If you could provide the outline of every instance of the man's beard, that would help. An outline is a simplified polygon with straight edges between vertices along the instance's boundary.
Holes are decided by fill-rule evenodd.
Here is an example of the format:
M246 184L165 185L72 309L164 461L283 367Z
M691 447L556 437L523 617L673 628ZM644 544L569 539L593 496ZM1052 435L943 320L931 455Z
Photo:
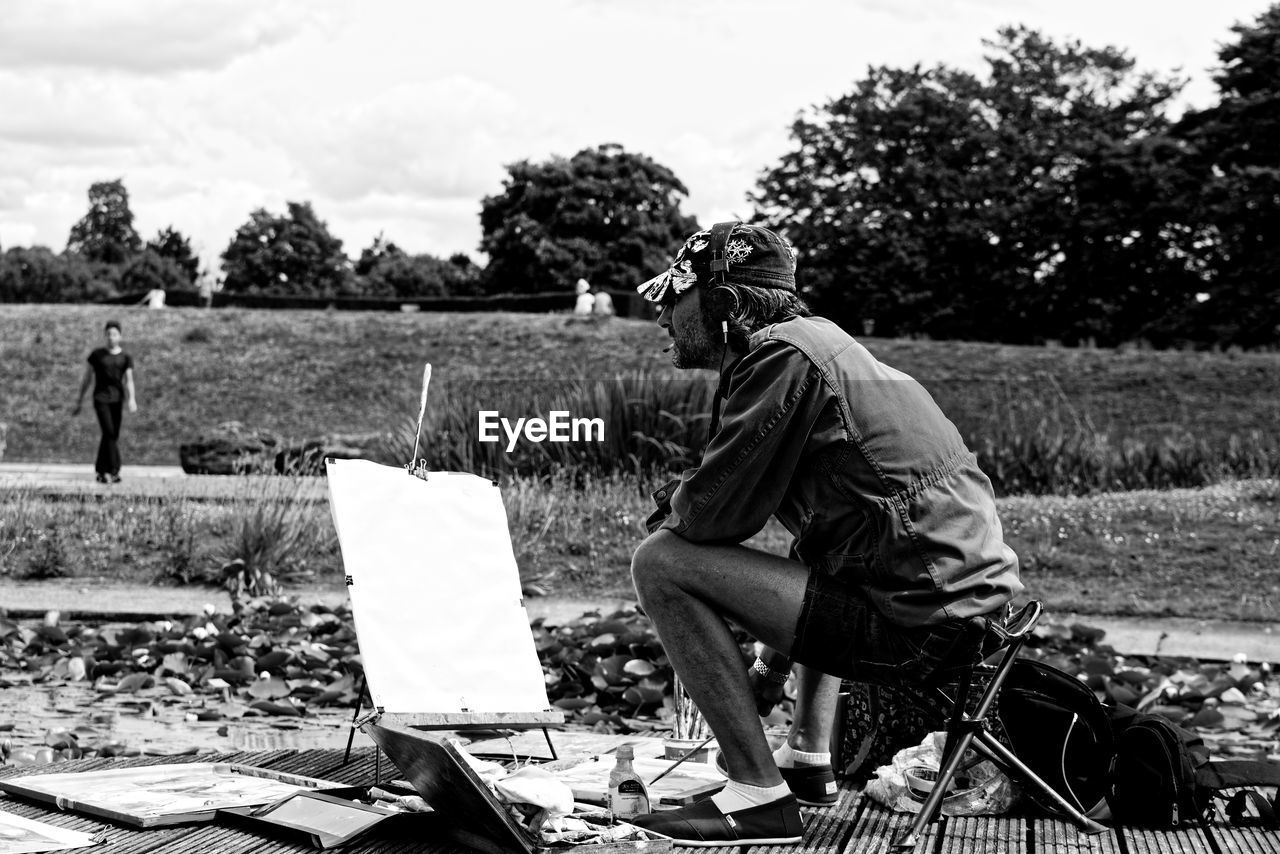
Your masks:
M722 348L713 335L714 330L704 318L697 328L689 330L690 334L679 335L673 342L672 359L673 366L680 369L712 369L718 366L723 355Z

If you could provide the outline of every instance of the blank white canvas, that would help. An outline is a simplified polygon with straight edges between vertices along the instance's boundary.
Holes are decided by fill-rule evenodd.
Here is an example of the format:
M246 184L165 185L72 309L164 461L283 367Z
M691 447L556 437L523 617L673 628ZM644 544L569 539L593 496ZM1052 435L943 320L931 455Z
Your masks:
M500 491L490 480L466 473L432 472L426 481L401 469L362 460L331 460L326 464L331 505L344 562L361 656L374 705L392 714L484 712L540 712L550 707L526 612Z

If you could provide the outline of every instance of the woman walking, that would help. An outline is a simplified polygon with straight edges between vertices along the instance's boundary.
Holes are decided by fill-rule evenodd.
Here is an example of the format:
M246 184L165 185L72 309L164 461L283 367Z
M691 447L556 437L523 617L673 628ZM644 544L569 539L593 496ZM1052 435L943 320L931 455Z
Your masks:
M80 414L84 397L92 382L93 388L93 406L101 431L101 438L95 463L97 481L103 483L118 483L121 464L118 443L124 406L132 413L137 409L134 389L132 357L121 347L122 331L119 322L110 319L104 329L107 346L94 349L88 357L88 366L83 377L73 415Z

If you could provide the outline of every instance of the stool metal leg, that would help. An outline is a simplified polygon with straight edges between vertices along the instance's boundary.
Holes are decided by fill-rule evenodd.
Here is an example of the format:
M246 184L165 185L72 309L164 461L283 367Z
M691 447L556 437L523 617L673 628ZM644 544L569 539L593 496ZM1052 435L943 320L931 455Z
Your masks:
M1044 793L1062 812L1085 832L1091 834L1104 832L1107 828L1083 814L1043 781L1008 749L983 728L985 718L1010 671L1023 641L1018 640L1011 645L995 671L972 716L965 715L959 726L960 732L953 747L945 756L936 781L926 800L908 828L894 845L899 849L914 848L926 824L933 820L962 760L965 751L972 745L999 765L1005 772ZM952 741L955 733L948 736L948 742Z
M962 760L964 754L983 725L985 717L1010 671L1016 655L1022 644L1020 640L1014 642L1007 650L980 699L974 713L971 717L964 714L963 707L959 707L959 737L955 740L956 732L948 734L948 749L934 785L922 807L913 820L911 825L894 845L899 848L914 848L924 826L933 820ZM955 702L960 705L966 702L966 698L960 696ZM968 678L965 682L966 694Z
M1105 832L1107 828L1096 821L1086 816L1042 780L1007 748L990 734L984 731L976 735L983 749L996 758L997 764L1001 765L1007 773L1020 779L1023 784L1035 788L1053 802L1058 809L1086 833L1093 834Z
M914 848L925 825L931 821L938 810L946 790L955 774L966 751L974 738L974 731L970 729L960 735L954 749L941 767L936 781L920 811L916 815L911 825L900 839L894 843L896 848Z

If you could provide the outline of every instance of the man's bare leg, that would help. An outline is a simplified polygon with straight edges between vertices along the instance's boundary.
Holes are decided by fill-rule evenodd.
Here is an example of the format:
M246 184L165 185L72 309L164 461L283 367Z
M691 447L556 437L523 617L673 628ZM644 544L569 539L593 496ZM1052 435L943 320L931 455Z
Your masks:
M829 753L837 702L841 681L838 677L831 676L803 665L796 665L797 696L793 722L787 743L793 750L808 753Z
M729 617L770 648L786 653L790 651L808 580L808 569L798 562L738 546L711 546L689 543L670 531L660 530L642 543L632 562L633 579L641 605L654 624L668 657L689 694L716 735L731 780L754 786L771 787L783 783L760 724L741 652L724 619ZM818 715L809 727L822 727L821 702L809 703ZM828 734L833 712L824 715Z

